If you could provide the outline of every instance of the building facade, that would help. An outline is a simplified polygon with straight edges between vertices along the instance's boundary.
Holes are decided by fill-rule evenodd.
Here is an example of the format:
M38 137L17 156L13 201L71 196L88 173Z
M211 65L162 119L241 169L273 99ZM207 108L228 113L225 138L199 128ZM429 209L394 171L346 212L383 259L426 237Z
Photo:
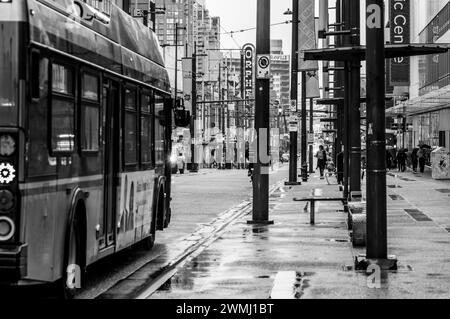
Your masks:
M398 146L411 149L423 144L433 147L445 147L450 150L450 53L443 54L415 57L410 58L410 84L408 88L409 99L399 103L388 111L388 115L395 118L399 129ZM433 0L427 1L411 0L411 43L450 43L450 1Z

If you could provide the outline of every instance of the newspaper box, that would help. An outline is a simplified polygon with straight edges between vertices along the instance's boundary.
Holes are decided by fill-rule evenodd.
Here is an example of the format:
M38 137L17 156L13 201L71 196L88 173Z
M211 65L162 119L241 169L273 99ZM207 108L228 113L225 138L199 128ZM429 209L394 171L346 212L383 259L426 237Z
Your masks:
M450 180L450 151L444 148L439 148L434 151L431 154L432 174L432 178L438 180Z

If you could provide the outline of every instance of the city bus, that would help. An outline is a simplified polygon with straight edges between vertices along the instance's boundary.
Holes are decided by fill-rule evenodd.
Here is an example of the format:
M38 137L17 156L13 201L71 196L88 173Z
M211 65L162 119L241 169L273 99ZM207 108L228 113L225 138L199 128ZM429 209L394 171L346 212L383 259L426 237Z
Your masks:
M86 267L103 258L140 243L149 249L154 245L156 231L168 227L170 220L171 180L170 157L173 114L170 84L156 35L149 29L111 3L104 12L77 0L1 0L0 5L0 290L4 287L52 283L66 298L74 295L82 282Z

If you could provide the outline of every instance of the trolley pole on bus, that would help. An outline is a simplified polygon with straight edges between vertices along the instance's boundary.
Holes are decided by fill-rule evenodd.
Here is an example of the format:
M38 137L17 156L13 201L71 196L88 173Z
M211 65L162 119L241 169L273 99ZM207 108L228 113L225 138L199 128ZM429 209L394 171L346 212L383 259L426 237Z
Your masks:
M292 48L291 57L292 61L291 70L291 85L290 96L291 100L291 113L297 115L298 109L298 55L299 45L298 41L299 35L299 0L293 0L292 23ZM298 151L298 122L296 131L289 130L290 138L289 179L286 185L291 186L302 185L298 180L298 159L297 155ZM292 112L294 108L296 112Z
M254 164L253 183L253 219L247 223L251 224L264 224L262 225L274 224L269 219L269 147L270 107L270 78L266 76L261 76L257 70L255 93L256 101L255 106L255 128L257 136L257 151L256 160ZM257 31L256 38L257 68L268 70L270 65L270 0L257 0Z
M372 260L387 260L388 256L387 247L387 224L386 181L386 158L385 121L385 62L384 39L384 0L367 0L366 5L366 24L367 46L366 52L367 68L367 183L367 259Z

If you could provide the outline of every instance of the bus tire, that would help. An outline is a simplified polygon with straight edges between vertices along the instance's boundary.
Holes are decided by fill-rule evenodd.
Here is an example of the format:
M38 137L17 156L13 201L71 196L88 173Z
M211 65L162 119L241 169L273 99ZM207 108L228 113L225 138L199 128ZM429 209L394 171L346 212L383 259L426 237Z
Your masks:
M171 221L171 209L170 207L166 209L166 214L164 222L164 228L168 228Z
M64 257L63 276L59 285L60 285L63 299L73 299L78 291L83 285L85 265L83 256L85 248L83 243L84 231L84 222L82 210L82 205L78 203L75 215L70 223L70 227L68 229L69 234L68 234Z
M150 252L154 246L156 238L156 234L158 217L159 197L158 198L157 204L152 208L152 227L150 236L142 240L142 246L145 250L149 250Z

